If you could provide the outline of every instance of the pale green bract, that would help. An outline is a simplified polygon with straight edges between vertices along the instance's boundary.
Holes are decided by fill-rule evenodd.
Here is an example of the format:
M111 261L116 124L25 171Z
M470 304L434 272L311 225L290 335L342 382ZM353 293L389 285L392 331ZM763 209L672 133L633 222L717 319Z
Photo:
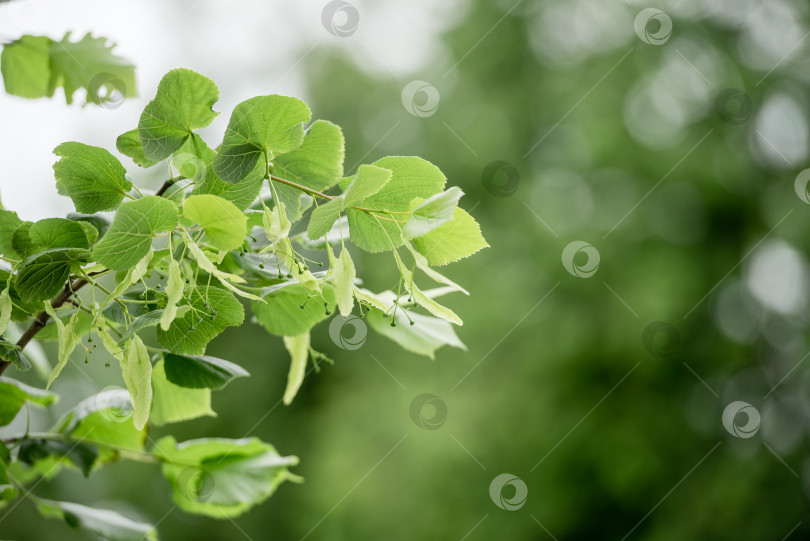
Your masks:
M284 344L292 359L289 371L287 385L283 397L283 401L285 405L289 405L293 400L302 384L306 373L306 368L309 357L310 337L310 333L307 332L300 335L283 337Z
M295 98L273 95L248 99L235 107L220 147L212 147L196 130L210 125L219 93L212 80L182 68L166 74L136 127L118 137L115 147L141 167L164 165L171 175L159 189L133 184L123 165L106 149L72 141L58 146L54 172L60 192L70 197L79 213L32 222L0 207L0 251L9 266L0 271L0 367L31 368L21 349L30 337L57 342L55 363L37 363L45 388L72 375L67 364L102 360L110 369L107 388L80 402L41 440L20 433L18 443L28 451L0 455L0 501L19 496L18 486L28 486L70 467L88 474L110 462L135 458L159 464L177 506L187 512L218 518L234 517L265 501L284 481L299 479L289 471L298 459L281 455L260 440L207 438L178 443L171 435L146 448L149 429L214 415L212 394L248 376L239 359L222 359L206 353L210 342L248 317L279 340L284 348L268 349L270 363L284 350L290 361L282 402L289 405L300 392L307 374L332 354L340 364L350 355L323 323L338 313L345 319L365 316L368 327L411 352L434 358L442 346L465 349L453 326L463 324L460 316L436 297L465 289L432 267L464 258L487 246L476 221L458 205L463 192L447 183L438 167L418 157L387 157L344 173L345 142L340 127L323 120L310 121L309 106ZM65 502L38 501L41 514L57 517L109 539L157 538L153 527L108 511ZM12 423L26 403L49 406L57 395L1 378L0 428ZM12 69L30 69L30 81L7 80L21 92L33 92L43 83L37 58L47 41L27 38L31 55L13 44ZM364 268L377 273L379 264L364 253L389 252L395 261L396 291L375 292L361 287ZM31 329L18 347L6 336L15 321Z
M356 272L354 264L348 251L344 246L336 260L334 267L334 278L336 293L336 302L341 315L345 317L351 314L353 308L354 300L353 294L354 290L354 282L356 278Z
M444 192L435 195L422 202L414 201L419 203L412 210L403 229L404 238L411 239L425 235L453 218L454 212L463 193L458 187L452 187Z
M142 430L147 422L152 399L152 387L151 383L152 367L149 354L141 338L136 334L130 340L126 348L126 354L121 364L122 374L128 390L134 410L133 422L137 430Z

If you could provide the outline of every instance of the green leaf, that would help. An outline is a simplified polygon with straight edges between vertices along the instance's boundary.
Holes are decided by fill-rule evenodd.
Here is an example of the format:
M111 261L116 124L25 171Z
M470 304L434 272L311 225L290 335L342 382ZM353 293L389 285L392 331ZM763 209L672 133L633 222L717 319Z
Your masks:
M132 184L125 177L126 171L119 161L110 152L105 149L76 142L65 142L54 148L54 154L62 158L53 165L57 183L71 198L77 211L83 213L93 213L111 209L120 203L126 193L132 188Z
M218 114L211 109L219 97L219 92L215 84L206 77L187 69L176 69L167 73L159 83L156 97L145 108L140 118L138 129L145 157L150 160L161 161L182 147L194 130L208 126Z
M99 215L86 215L74 213L69 213L67 216L68 219L78 222L82 226L92 226L92 232L89 228L85 227L85 231L91 244L95 244L96 240L107 232L111 223L107 218Z
M168 353L164 356L166 376L169 381L180 387L196 389L220 389L236 378L249 376L248 372L238 365L222 359L206 356L181 355L173 353Z
M99 454L98 449L93 446L78 442L33 438L35 439L26 439L20 444L18 458L22 462L34 467L43 460L48 464L53 464L54 460L61 463L75 466L87 477L95 464Z
M72 96L80 88L86 89L87 102L102 105L116 98L107 94L113 90L123 98L129 98L137 96L133 65L125 59L111 54L115 44L108 44L108 39L104 37L94 37L89 33L77 42L70 41L71 33L67 32L61 40L52 44L50 48L50 60L51 74L49 82L48 96L52 96L56 88L63 86L67 103L72 103Z
M24 260L15 280L15 287L24 302L39 301L49 299L59 293L63 288L70 273L71 266L78 262L86 261L90 255L90 251L74 248L53 248L35 254Z
M89 507L74 503L41 499L37 499L37 509L43 517L63 519L70 527L85 529L111 541L141 541L145 539L152 541L157 541L158 537L154 526L144 523L134 521L116 512L95 507Z
M265 164L261 161L257 161L254 167L243 180L236 184L224 182L215 173L212 164L207 167L204 179L194 187L191 194L210 194L219 196L232 202L241 210L247 209L259 197L264 180L266 169Z
M125 60L112 54L113 45L107 45L107 39L102 37L94 38L89 34L77 42L71 42L69 31L60 42L47 37L26 35L4 46L0 63L6 91L11 94L27 98L52 97L57 87L63 86L67 103L72 103L73 94L80 88L87 89L87 102L102 104L112 100L107 93L113 90L123 97L136 96L134 66Z
M16 368L21 371L26 371L31 368L31 364L22 353L22 351L15 345L9 342L0 335L0 358L15 365Z
M413 241L418 251L424 255L430 265L438 266L457 261L473 254L489 246L482 235L478 223L464 209L458 208L454 211L453 219L441 225L427 234L417 238Z
M47 406L53 403L57 400L57 396L50 392L32 387L13 379L4 377L0 377L0 426L4 426L12 422L26 401L42 406Z
M212 286L205 288L194 288L188 295L192 311L174 320L167 331L158 328L157 333L158 342L166 348L175 353L193 355L200 355L204 353L206 344L227 327L240 325L244 319L244 310L241 304L230 292L217 287Z
M323 191L335 185L343 175L343 165L345 150L344 138L340 127L325 120L316 120L309 129L303 139L301 146L291 152L277 156L273 161L275 175L319 191Z
M151 376L152 372L152 366L147 349L138 335L134 335L130 340L126 348L125 360L120 363L124 380L129 393L134 410L133 420L135 428L142 431L148 420L152 396Z
M26 221L21 223L13 233L11 239L11 246L17 256L24 259L36 252L35 248L30 237L30 230L34 223L29 221Z
M347 316L352 312L354 301L354 283L356 276L356 272L355 267L348 250L344 247L335 262L333 275L336 293L336 303L342 316Z
M423 236L453 218L454 212L463 193L459 187L452 187L444 192L435 195L417 204L412 210L403 229L403 236L407 239Z
M339 216L343 206L343 200L340 198L336 198L326 203L318 206L312 212L307 230L307 234L310 239L319 239L328 233Z
M22 321L27 319L32 315L40 311L42 307L40 301L34 301L24 302L20 297L13 282L13 276L6 270L0 268L0 287L4 287L9 282L9 278L12 278L8 288L9 297L12 303L11 321Z
M87 239L88 243L88 248L92 247L95 243L99 236L99 232L91 222L84 220L75 221L83 230Z
M130 338L143 329L150 327L157 326L165 315L168 309L159 309L144 313L134 318L129 326L122 336L117 340L118 344L123 344ZM179 308L175 307L176 315L182 316L192 309L188 306L183 306Z
M133 415L133 407L127 390L115 387L111 387L82 401L61 420L57 427L57 431L74 440L99 445L100 460L105 462L118 458L117 452L110 450L108 447L139 451L143 450L146 434L144 430L138 430L130 420Z
M205 416L216 417L216 413L211 409L211 389L190 389L179 386L169 381L166 374L164 361L160 361L154 365L152 373L152 386L154 390L150 420L152 424L161 425L189 420Z
M124 203L119 208L107 233L94 249L92 253L98 262L114 270L128 270L137 264L151 249L152 239L156 234L172 231L178 224L177 208L172 202L158 196L145 196L144 198Z
M205 178L208 169L216 154L197 133L193 133L187 139L181 148L174 152L172 159L172 163L175 168L183 178L189 179L196 183L201 181Z
M357 206L371 196L380 192L391 179L393 174L391 170L371 165L363 164L358 169L357 173L351 182L346 188L343 194L344 201L344 208Z
M116 148L123 154L129 157L138 165L145 168L155 165L157 161L150 160L145 157L138 129L137 128L124 133L116 139Z
M28 231L29 238L35 251L39 251L51 248L75 248L90 249L90 243L87 234L81 224L72 220L60 218L47 218L39 221L33 224Z
M204 438L177 443L171 435L157 441L152 453L164 462L162 472L172 488L173 500L183 511L219 518L235 517L268 498L283 481L296 478L286 468L297 464L298 460L295 456L283 457L278 454L274 447L255 438L234 440L221 438Z
M247 218L233 203L215 195L206 194L202 195L193 195L186 200L183 207L183 217L202 226L209 240L217 249L227 251L239 248L242 244L245 238Z
M0 254L8 256L13 256L15 252L12 245L12 236L14 232L23 222L19 218L16 212L5 210L0 210Z
M7 472L6 462L8 462L8 449L1 442L0 445L4 449L3 453L6 455L6 459L0 462L0 502L12 499L16 497L19 491L12 485L10 483Z
M428 198L444 189L446 179L439 169L429 162L417 157L388 157L377 161L373 165L393 171L391 180L377 193L358 203L363 207L394 212L408 213L411 201L415 198ZM352 241L359 247L370 252L378 252L388 250L403 243L400 224L392 221L379 219L364 212L348 208L347 213Z
M7 93L26 98L37 98L51 96L53 92L49 92L49 83L51 75L50 60L50 52L53 41L45 36L24 35L20 39L4 45L0 61L0 68Z
M291 363L288 375L287 385L283 397L283 401L285 405L289 405L293 400L301 386L305 377L307 362L309 358L310 338L310 333L307 332L297 336L284 336L283 340L285 347L291 356Z
M326 308L320 296L301 284L293 284L263 296L264 303L256 302L252 303L252 309L258 321L268 332L280 336L296 336L306 332L329 316L327 312L333 312L335 308L335 292L331 285L324 285L322 293L326 303Z
M214 169L219 178L226 182L237 183L246 178L266 153L278 154L291 152L301 145L304 137L303 123L310 121L311 113L307 105L302 101L295 98L276 95L254 97L242 102L235 107L226 131L223 142L213 163Z
M366 321L374 330L392 340L408 351L427 356L431 359L435 359L435 351L446 344L466 351L464 344L460 341L451 324L439 318L428 316L413 312L409 314L415 325L411 325L402 310L397 310L395 318L396 326L391 327L391 316L383 317L383 311L372 309L366 313Z

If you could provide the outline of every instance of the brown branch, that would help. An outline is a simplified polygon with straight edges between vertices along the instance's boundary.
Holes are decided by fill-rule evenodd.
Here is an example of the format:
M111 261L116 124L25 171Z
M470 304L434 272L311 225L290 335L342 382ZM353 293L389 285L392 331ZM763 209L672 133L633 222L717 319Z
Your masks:
M40 331L44 328L51 316L45 311L40 311L16 344L22 350L35 336ZM88 281L82 277L73 281L68 281L60 294L51 301L52 309L56 309L70 301L74 293L86 285ZM168 179L163 185L155 194L159 196L163 195L166 191L173 183L175 179ZM0 374L1 376L11 363L0 358ZM94 276L106 272L106 270L91 273L89 276Z
M155 194L157 196L163 196L166 191L167 191L169 187L171 187L175 180L171 178L164 182L164 183L161 187Z
M16 343L22 350L46 324L51 316L45 311L41 311L33 320L25 332ZM68 302L74 293L88 283L84 278L67 283L62 293L51 301L52 308L56 309ZM0 360L0 376L11 363L4 360Z

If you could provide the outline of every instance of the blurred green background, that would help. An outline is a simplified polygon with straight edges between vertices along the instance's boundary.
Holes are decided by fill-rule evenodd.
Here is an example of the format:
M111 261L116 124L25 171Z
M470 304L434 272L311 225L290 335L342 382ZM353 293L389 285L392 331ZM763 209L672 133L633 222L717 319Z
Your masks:
M466 194L461 204L479 220L491 248L445 270L472 295L446 299L466 323L457 331L469 350L441 349L435 361L413 355L371 331L361 349L345 351L330 341L327 323L314 330L313 343L337 362L308 377L292 406L280 406L289 361L282 345L253 324L229 330L209 347L209 353L243 364L254 377L234 383L213 397L218 417L153 430L152 437L257 436L300 458L301 485L285 484L269 501L234 521L215 521L174 511L165 482L147 465L115 464L85 480L72 471L36 488L41 495L103 504L157 522L163 539L303 539L726 540L802 539L810 535L807 509L810 378L806 364L810 210L806 188L793 182L808 163L808 5L804 2L669 2L472 0L452 4L435 46L429 48L426 67L416 72L368 68L342 48L357 36L333 37L317 15L308 24L330 41L297 56L295 70L315 115L342 125L347 141L346 170L386 155L420 155L438 165ZM11 539L83 539L59 522L40 520L27 503L0 525L0 537ZM749 403L762 415L758 432L751 438L734 437L722 424L723 409L735 400ZM529 495L519 510L501 509L490 496L490 482L504 472L524 481ZM573 241L585 241L599 253L599 268L591 277L576 277L563 266L563 249ZM373 291L393 287L395 277L386 258L357 253L358 269ZM92 384L75 370L55 390L67 395L63 405L117 380L95 365ZM446 405L446 420L437 427L420 428L409 412L413 400L427 392ZM357 2L342 8L337 28L346 28L355 10L360 35L373 4ZM435 25L414 6L401 19L390 4L386 25ZM402 92L411 81L424 81L412 98ZM420 413L429 420L439 411L426 405ZM194 49L183 52L190 68L195 66ZM587 266L587 254L579 253L572 265ZM202 10L196 20L218 16Z

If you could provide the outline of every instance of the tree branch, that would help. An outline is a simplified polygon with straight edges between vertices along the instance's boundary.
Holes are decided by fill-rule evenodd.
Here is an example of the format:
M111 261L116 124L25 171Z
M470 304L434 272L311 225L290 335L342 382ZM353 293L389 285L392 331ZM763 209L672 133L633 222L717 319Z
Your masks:
M39 312L25 332L16 343L22 350L48 322L50 316L46 311ZM71 301L72 295L88 283L87 279L81 278L66 284L62 293L51 301L51 306L56 309ZM292 187L313 196L328 200L334 200L335 196L330 196L318 191L286 179L274 176L270 176L272 180ZM170 177L154 195L162 197L174 183L176 179ZM370 213L396 214L388 211L371 209L356 206L352 209ZM0 358L0 376L6 370L11 363ZM380 219L401 222L393 218L381 216L374 216ZM95 275L106 271L100 271L91 275Z
M45 311L40 311L16 344L22 350L36 335L40 331L44 328L51 316ZM74 293L86 285L88 281L82 277L71 282L70 279L66 284L64 290L56 297L51 302L52 309L56 309L70 301ZM161 197L174 182L174 179L168 179L155 194ZM1 376L11 363L0 358L0 374ZM90 276L94 276L107 271L103 270L95 273L91 273Z

